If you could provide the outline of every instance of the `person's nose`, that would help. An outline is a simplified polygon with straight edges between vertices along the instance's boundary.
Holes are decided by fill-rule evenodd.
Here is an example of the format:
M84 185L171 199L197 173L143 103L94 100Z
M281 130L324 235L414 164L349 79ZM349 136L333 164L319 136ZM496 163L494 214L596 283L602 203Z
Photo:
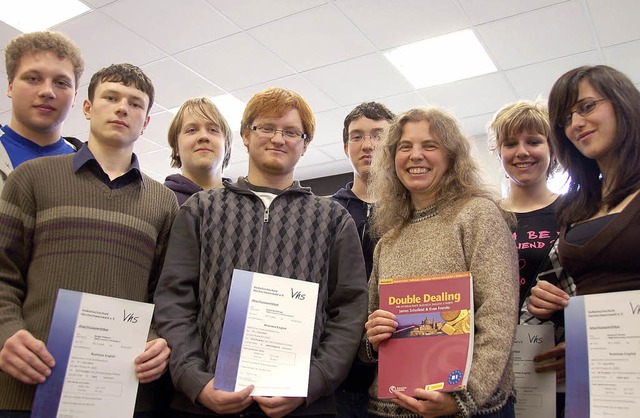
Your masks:
M46 79L42 82L39 94L40 97L52 98L55 98L55 93L53 87L53 80L47 79Z

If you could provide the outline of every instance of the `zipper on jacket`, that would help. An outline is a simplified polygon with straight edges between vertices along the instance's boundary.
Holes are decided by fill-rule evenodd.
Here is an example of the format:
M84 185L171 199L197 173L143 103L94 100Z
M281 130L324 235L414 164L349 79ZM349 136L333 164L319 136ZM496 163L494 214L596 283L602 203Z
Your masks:
M263 221L264 223L268 223L269 221L269 207L265 208L263 215Z
M369 222L372 204L368 203L365 202L366 208L366 218L363 226L361 238L361 244L364 244L365 236L367 232L367 225Z

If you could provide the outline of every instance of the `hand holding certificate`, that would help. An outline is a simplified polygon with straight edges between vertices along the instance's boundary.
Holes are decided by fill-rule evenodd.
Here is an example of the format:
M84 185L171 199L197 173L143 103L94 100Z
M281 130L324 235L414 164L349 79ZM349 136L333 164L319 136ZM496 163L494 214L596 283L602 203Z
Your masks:
M234 270L215 373L214 388L232 392L241 390L250 385L254 385L253 396L274 396L303 397L307 396L311 352L319 284L240 270Z
M517 327L515 340L512 350L515 380L515 385L518 395L518 401L515 406L517 416L523 418L532 417L551 417L555 415L556 408L555 404L556 396L556 375L552 372L539 373L535 371L534 357L554 347L554 332L552 323L541 325L521 325Z
M153 311L153 305L144 303L60 289L46 346L57 362L46 382L38 386L32 412L33 418L66 417L132 417L134 408L138 384L134 361L144 350ZM153 357L160 346L140 358ZM156 367L151 367L152 374Z
M612 416L618 418L637 417L640 406L640 290L572 297L568 306L565 310L566 340L566 394L566 416L580 418Z

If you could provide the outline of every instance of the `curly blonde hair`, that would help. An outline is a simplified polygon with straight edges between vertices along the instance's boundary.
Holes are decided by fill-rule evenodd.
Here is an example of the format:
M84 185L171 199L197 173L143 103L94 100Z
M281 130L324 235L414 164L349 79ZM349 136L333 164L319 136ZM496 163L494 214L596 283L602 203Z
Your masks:
M454 204L475 196L487 198L495 202L495 196L482 180L479 169L470 152L470 144L456 119L445 111L435 106L425 108L413 108L397 116L385 133L381 142L374 152L369 186L377 198L376 208L373 218L373 231L378 237L392 230L399 231L410 222L414 211L409 191L400 181L396 171L395 158L398 144L402 138L404 126L408 123L426 121L429 126L430 134L441 143L445 151L447 160L447 169L440 181L436 195L436 204L441 207Z
M24 55L42 52L51 52L61 59L68 59L73 66L75 78L75 89L77 90L80 79L84 70L84 61L78 47L66 36L60 32L48 31L39 31L35 32L21 34L10 41L5 48L5 63L8 80L11 83L14 79L21 60Z

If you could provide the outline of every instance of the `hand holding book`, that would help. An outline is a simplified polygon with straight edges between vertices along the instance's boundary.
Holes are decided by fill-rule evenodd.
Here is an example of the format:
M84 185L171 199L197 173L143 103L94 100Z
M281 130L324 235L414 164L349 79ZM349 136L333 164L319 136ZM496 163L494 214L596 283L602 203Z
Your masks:
M384 310L378 309L368 316L368 319L365 325L368 340L374 350L377 351L380 343L388 339L393 335L399 325L396 321L396 316L392 313Z

